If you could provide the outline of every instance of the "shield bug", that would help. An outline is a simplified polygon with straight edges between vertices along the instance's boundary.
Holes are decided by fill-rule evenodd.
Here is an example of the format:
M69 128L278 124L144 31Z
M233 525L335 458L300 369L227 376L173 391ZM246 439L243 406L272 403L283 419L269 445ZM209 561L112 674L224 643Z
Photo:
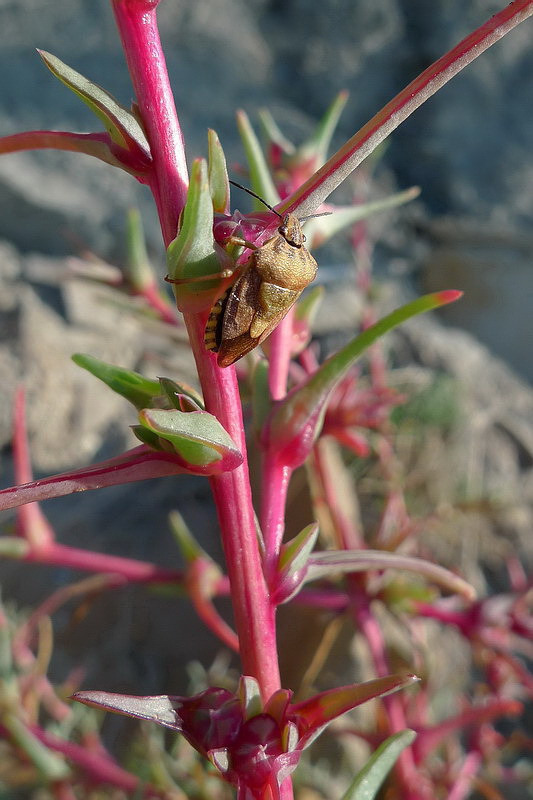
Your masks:
M239 184L229 181L234 185L252 194L280 218L281 223L275 235L258 247L243 240L234 239L252 251L248 260L243 266L237 279L215 303L207 321L204 338L205 348L217 353L217 364L222 367L229 366L260 344L274 329L289 311L303 291L316 277L317 263L306 248L300 220L293 214L280 214L257 195Z

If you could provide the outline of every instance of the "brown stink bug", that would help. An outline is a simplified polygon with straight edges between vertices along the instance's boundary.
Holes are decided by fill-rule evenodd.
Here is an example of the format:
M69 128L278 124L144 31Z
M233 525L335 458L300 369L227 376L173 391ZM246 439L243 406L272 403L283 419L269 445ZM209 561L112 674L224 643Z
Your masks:
M234 239L252 251L236 280L216 302L211 310L205 330L204 341L206 349L217 353L217 364L222 367L229 366L260 344L274 329L289 311L304 290L316 277L317 263L306 248L300 220L293 214L280 214L254 193L230 180L233 185L243 189L259 199L272 211L280 217L281 223L276 234L259 247L243 240Z

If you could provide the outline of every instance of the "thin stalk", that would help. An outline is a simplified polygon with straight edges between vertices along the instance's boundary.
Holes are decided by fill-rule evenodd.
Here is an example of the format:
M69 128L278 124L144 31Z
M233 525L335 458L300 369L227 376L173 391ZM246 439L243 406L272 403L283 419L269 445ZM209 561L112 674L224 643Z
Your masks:
M260 522L265 544L265 570L268 578L273 578L276 572L279 553L284 533L285 523L285 513L287 493L292 470L281 462L276 453L267 453L264 458L262 466L261 501L261 507Z
M231 590L236 627L239 638L243 673L255 677L265 700L281 686L277 653L275 622L275 609L270 600L263 572L259 549L255 514L252 502L246 444L239 392L234 367L218 368L215 357L205 351L203 343L204 321L196 315L186 315L186 322L204 394L206 409L217 417L242 452L244 459L240 467L210 479L218 515Z
M183 138L177 115L157 25L156 10L159 0L112 0L112 6L132 80L141 117L150 146L153 163L153 173L150 185L158 210L165 246L169 245L176 235L179 215L185 204L188 182L188 177Z
M291 359L291 348L293 332L294 307L286 316L269 337L269 367L268 378L270 393L273 400L280 400L286 395L287 389L287 383Z

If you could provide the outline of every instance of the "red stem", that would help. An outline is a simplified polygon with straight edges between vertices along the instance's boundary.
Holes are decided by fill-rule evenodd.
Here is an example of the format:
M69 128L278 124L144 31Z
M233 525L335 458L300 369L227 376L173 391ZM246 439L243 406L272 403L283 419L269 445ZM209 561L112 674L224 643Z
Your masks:
M33 479L27 434L25 408L25 390L20 386L16 392L14 405L13 448L15 475L15 481L18 486ZM33 552L46 551L54 544L54 532L36 501L25 505L18 510L16 528L18 535L27 540Z
M204 322L196 316L188 315L186 321L195 357L207 411L214 414L228 432L243 454L243 464L235 469L210 479L218 515L231 590L236 627L239 638L243 673L257 678L264 700L281 687L277 654L275 623L275 609L270 600L263 573L258 544L255 514L252 502L245 435L238 387L234 367L222 368L217 367L216 358L205 350L203 343Z
M280 400L285 396L287 389L287 383L291 358L291 349L293 332L294 312L294 307L286 316L269 337L269 367L268 378L270 393L273 400Z
M285 512L287 493L292 470L281 462L277 455L266 453L262 467L261 510L260 518L261 528L264 537L266 573L269 580L274 578L277 572L277 563L285 527Z
M112 0L112 5L134 87L138 105L149 143L153 162L153 173L149 182L158 210L164 240L167 247L176 236L179 215L185 204L188 182L188 177L183 138L176 111L157 26L156 11L159 0Z
M53 542L46 550L38 549L29 552L24 560L32 562L51 564L55 566L84 571L109 574L115 574L122 580L130 582L172 583L178 585L184 580L182 571L161 568L148 562L75 548Z

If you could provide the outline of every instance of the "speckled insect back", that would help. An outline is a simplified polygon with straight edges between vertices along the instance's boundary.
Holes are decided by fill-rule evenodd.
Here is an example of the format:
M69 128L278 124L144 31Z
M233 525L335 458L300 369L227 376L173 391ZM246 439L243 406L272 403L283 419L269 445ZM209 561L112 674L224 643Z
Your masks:
M227 367L259 345L274 329L289 311L303 291L315 278L318 264L305 247L305 239L299 219L291 213L281 217L281 224L276 234L260 247L254 248L235 283L217 300L212 309L207 322L204 339L206 349L217 353L217 363L222 367Z

